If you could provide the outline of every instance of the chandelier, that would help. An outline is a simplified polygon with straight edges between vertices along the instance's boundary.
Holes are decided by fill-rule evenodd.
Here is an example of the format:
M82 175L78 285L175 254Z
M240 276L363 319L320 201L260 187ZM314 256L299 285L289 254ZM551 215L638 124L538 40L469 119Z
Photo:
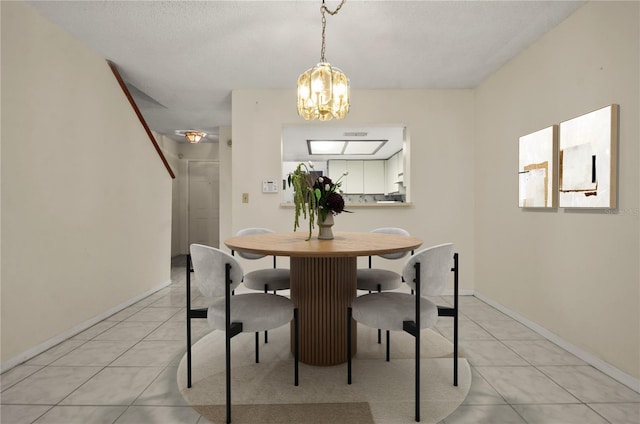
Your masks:
M326 21L325 12L331 15L336 15L346 0L342 0L334 11L330 11L325 5L323 0L321 8L322 22L322 39L320 63L301 74L297 82L297 104L298 114L306 120L318 119L324 121L331 120L332 118L341 119L345 117L349 110L349 80L341 70L330 65L325 58L325 35Z
M206 133L201 132L197 131L189 131L185 132L185 137L188 142L192 144L196 144L202 140L202 138L206 136Z

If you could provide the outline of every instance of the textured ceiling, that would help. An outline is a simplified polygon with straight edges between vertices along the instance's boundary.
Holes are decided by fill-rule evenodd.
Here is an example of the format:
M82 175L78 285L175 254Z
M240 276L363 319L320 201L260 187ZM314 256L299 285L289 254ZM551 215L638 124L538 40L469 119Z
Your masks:
M60 26L95 51L117 65L151 129L180 141L174 131L193 129L205 131L215 139L219 126L231 125L231 92L235 89L294 88L298 75L319 61L321 36L320 1L26 1L46 18ZM351 79L351 89L472 88L579 8L584 1L374 1L348 0L336 16L327 16L326 43L326 58L332 65L340 67ZM325 0L331 10L338 5L338 0Z

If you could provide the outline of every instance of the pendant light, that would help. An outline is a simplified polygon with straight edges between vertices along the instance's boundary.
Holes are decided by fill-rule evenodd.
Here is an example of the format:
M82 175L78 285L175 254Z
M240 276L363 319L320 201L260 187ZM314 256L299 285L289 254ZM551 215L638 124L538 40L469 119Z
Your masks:
M330 11L325 5L323 0L321 8L322 22L322 41L320 62L300 75L297 82L297 104L298 114L306 120L318 119L324 121L331 120L332 118L341 119L345 117L349 110L349 97L350 93L349 80L341 70L330 65L325 58L325 36L326 20L325 13L336 15L346 0L342 0L335 11Z

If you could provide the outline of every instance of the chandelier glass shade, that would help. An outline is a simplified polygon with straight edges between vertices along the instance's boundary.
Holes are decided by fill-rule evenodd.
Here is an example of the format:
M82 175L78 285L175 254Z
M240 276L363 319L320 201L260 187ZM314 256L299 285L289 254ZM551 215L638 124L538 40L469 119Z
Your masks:
M350 92L349 81L345 74L339 69L326 62L322 62L302 73L298 79L298 96L297 107L299 115L306 120L311 120L318 119L324 121L331 120L332 118L341 119L345 117L349 110L349 98Z
M185 137L188 142L192 144L195 144L201 141L204 136L206 136L206 133L201 132L197 131L189 131L185 132Z
M330 11L325 5L323 0L321 9L322 21L322 41L320 62L300 75L297 82L297 106L298 114L306 120L313 120L318 119L324 121L343 118L348 114L350 103L350 85L349 80L339 68L333 67L325 60L325 37L326 21L325 12L335 16L346 0L342 0L339 5L334 11Z

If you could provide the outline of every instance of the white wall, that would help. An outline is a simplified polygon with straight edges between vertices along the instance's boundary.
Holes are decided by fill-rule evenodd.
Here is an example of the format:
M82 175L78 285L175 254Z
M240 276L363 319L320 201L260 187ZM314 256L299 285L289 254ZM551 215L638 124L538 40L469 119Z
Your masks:
M590 2L483 83L477 90L475 185L476 212L475 216L476 290L635 378L640 378L640 351L639 194L639 75L639 2ZM518 209L518 137L605 106L612 103L620 104L618 212L558 209L547 211Z
M32 353L61 335L66 335L115 307L167 284L170 278L171 178L104 59L37 14L32 8L21 2L1 2L2 108L1 147L2 209L1 328L2 368L14 365L28 352Z
M473 214L474 195L473 190L474 125L473 90L353 90L351 111L346 119L332 124L351 126L369 124L404 124L411 133L410 159L413 208L353 208L353 214L342 213L335 218L334 231L366 231L383 226L396 226L406 228L411 234L424 239L424 247L445 242L454 242L461 258L461 287L467 290L474 287ZM281 178L281 130L283 125L302 122L295 109L295 89L287 90L235 90L232 98L233 142L231 208L233 233L244 227L257 226L268 227L278 231L292 231L294 212L292 208L281 208L282 194L262 194L261 188L262 179ZM398 270L402 261L384 261L385 266ZM241 193L249 193L249 204L241 203Z

